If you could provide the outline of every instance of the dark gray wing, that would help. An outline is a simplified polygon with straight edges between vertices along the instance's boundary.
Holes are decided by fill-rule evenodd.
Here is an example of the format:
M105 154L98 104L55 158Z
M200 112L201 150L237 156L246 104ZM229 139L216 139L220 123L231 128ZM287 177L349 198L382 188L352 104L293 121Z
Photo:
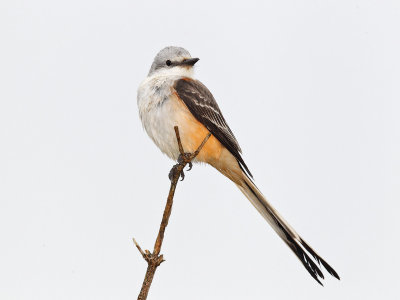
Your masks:
M239 164L247 173L251 178L252 175L241 156L241 149L234 135L225 120L213 96L206 86L199 81L186 78L188 79L183 79L177 80L174 87L178 95L183 101L195 118L205 126L235 157L238 160Z

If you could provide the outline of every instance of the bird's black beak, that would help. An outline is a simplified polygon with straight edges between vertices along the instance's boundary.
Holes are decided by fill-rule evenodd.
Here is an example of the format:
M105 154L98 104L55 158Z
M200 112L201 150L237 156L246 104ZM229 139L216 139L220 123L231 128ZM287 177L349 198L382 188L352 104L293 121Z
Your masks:
M199 62L199 58L191 58L189 59L185 59L180 63L178 64L180 65L193 66L198 60Z

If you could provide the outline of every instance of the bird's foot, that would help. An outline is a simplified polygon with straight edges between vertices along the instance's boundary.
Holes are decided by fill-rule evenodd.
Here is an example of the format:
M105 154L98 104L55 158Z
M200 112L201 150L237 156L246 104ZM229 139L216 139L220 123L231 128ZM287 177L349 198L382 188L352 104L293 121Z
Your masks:
M181 166L181 164L177 163L179 164L175 164L171 169L168 176L170 181L172 182L174 177L180 172L180 175L182 179L181 180L185 179L184 178L184 173L182 169L182 171L180 170Z
M185 177L185 175L183 169L181 169L181 167L186 165L187 163L189 166L188 172L189 171L191 170L193 165L191 161L192 157L192 154L190 153L183 153L185 154L180 154L178 158L178 164L175 164L172 168L169 173L169 178L171 182L176 175L177 175L177 172L180 172L181 181L183 181Z
M191 153L183 153L185 154L180 154L178 158L178 164L185 165L183 164L188 164L189 166L188 172L189 171L191 170L193 165L191 161L192 159L193 158Z

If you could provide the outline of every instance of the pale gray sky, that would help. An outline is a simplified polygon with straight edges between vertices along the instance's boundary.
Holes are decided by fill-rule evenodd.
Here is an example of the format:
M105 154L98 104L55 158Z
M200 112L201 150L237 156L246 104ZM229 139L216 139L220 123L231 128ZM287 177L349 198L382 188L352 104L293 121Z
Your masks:
M183 46L200 59L196 69L197 77L212 91L243 150L245 159L262 191L293 226L341 275L341 282L328 278L323 289L312 279L297 259L234 185L210 167L196 165L178 187L173 211L162 252L168 260L159 267L148 299L398 299L399 268L400 124L400 1L394 1L161 1L100 1L88 0L56 1L3 1L0 6L0 298L5 300L84 299L136 299L147 266L133 245L130 238L135 237L145 249L153 247L169 185L167 174L173 163L160 153L142 129L136 106L136 88L146 75L155 54L166 45Z

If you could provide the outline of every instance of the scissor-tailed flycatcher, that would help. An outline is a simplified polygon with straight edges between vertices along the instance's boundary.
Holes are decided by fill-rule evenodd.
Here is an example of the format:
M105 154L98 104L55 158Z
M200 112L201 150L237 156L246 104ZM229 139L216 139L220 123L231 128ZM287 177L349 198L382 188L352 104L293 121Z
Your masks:
M198 155L196 161L210 164L235 183L238 187L296 255L313 278L321 284L319 278L325 278L316 262L322 264L331 275L339 279L338 273L310 247L269 203L252 181L252 176L241 155L241 150L235 137L226 122L211 92L199 81L193 79L193 66L200 59L191 57L188 51L179 47L166 47L159 52L155 58L147 78L141 84L138 90L138 104L140 117L145 130L160 150L174 160L178 159L180 153L177 144L174 126L179 126L182 144L185 151L193 153L201 143L205 136L210 132L211 136Z

